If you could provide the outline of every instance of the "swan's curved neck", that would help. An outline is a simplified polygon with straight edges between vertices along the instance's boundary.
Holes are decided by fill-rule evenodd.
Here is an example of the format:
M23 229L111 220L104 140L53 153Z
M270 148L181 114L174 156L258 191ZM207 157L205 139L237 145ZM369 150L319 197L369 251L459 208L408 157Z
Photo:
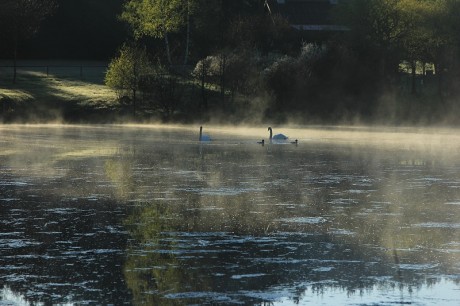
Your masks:
M270 134L269 137L270 141L272 138L272 129L270 126L268 129Z
M200 142L202 139L202 126L200 126L199 140Z

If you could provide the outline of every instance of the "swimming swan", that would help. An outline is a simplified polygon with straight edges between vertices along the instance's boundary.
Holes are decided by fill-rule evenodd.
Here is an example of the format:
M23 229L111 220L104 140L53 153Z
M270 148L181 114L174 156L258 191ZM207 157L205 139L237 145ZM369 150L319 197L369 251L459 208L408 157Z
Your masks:
M271 144L272 140L279 141L284 141L288 139L288 137L286 135L282 134L277 134L273 136L272 128L270 127L268 127L268 130L270 133L269 139Z
M272 128L270 127L268 127L268 130L270 133L269 139L270 143L273 143L272 140L276 142L274 143L287 143L288 138L286 135L282 134L277 134L273 136L272 133ZM291 144L298 145L298 141L296 138L295 140L290 142Z
M209 135L203 134L202 135L202 130L203 130L202 126L200 126L199 141L211 141L211 137Z

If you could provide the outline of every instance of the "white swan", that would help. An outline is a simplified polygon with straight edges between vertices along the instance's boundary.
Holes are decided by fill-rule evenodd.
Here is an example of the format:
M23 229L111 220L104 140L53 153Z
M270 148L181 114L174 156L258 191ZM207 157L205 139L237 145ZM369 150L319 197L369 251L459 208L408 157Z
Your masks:
M276 143L284 144L285 143L289 143L286 141L290 138L289 137L283 134L277 134L273 136L272 128L270 127L268 127L268 131L270 132L269 141L271 143L273 143L273 141ZM296 140L290 142L291 144L298 145L298 139L294 139Z
M199 141L211 141L211 137L208 135L202 133L202 129L203 130L202 126L200 126Z
M279 141L281 141L282 142L287 140L289 138L286 135L282 134L277 134L273 136L272 128L270 127L268 127L268 131L270 132L269 139L271 144L272 142L272 140Z

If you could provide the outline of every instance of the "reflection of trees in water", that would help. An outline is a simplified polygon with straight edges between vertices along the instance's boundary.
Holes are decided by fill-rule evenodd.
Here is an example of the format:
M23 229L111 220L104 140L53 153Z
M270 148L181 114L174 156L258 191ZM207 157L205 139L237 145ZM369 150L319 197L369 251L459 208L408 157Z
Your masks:
M207 302L219 297L253 303L271 300L264 293L291 290L294 302L309 294L326 294L337 289L353 295L379 288L408 292L439 284L445 277L458 285L459 240L458 235L459 206L445 204L460 199L457 161L452 169L442 160L431 161L422 154L387 152L342 146L272 146L211 144L201 146L188 143L161 144L131 143L117 152L115 143L109 146L110 150L98 149L99 140L87 150L78 146L66 154L66 148L60 148L58 160L55 146L49 151L28 153L20 158L7 155L2 180L14 185L0 185L2 196L13 201L2 201L0 232L10 234L27 245L15 248L3 248L0 254L0 287L7 283L14 291L26 293L34 301L64 301L67 295L77 300L92 299L100 301L130 299L127 283L138 304L174 304ZM112 226L120 222L135 201L139 202L125 222L131 236L123 271L120 267L125 249L126 235ZM122 272L127 282L119 278ZM5 241L12 237L3 234Z
M133 305L178 305L174 300L164 299L165 294L185 291L201 291L206 290L208 280L204 276L204 271L193 271L183 267L183 263L177 259L176 250L178 250L177 239L174 234L180 226L179 221L175 216L175 212L167 205L155 205L143 204L125 221L133 239L129 248L126 262L124 266L124 272L127 284L133 295Z
M315 295L321 295L337 289L348 292L349 295L362 294L367 290L376 288L394 291L398 290L407 294L440 281L435 278L427 280L416 271L405 271L399 275L397 268L391 261L386 259L385 250L369 247L365 247L361 244L348 244L327 233L313 233L311 228L302 233L295 230L289 232L264 234L263 232L252 232L249 226L238 232L221 232L227 222L221 219L222 224L215 220L209 221L207 214L201 215L201 211L192 210L194 222L189 221L190 211L188 205L165 203L142 204L126 222L133 239L124 270L128 285L135 297L135 304L144 303L160 303L164 304L199 303L217 297L213 295L202 296L198 294L194 297L193 293L214 292L239 301L257 303L264 299L263 292L270 292L285 287L295 287L297 292L290 297L294 300L301 300L303 295L309 292ZM240 291L260 293L260 298L246 296ZM199 197L193 197L187 201L199 201ZM192 207L197 206L196 202L189 203Z
M121 158L112 158L105 161L104 168L105 175L109 182L113 185L115 194L117 198L122 199L129 199L129 197L135 190L135 184L133 180L133 165L132 160L125 159Z
M458 230L415 228L410 225L423 222L423 218L443 201L421 202L424 193L414 197L408 185L422 170L432 174L432 163L411 163L401 185L401 169L393 168L398 158L353 151L343 152L326 151L300 154L284 151L275 147L270 150L228 150L209 145L202 147L200 153L178 150L162 161L163 170L156 171L156 189L167 194L163 202L153 201L141 209L128 221L135 241L125 269L129 284L140 296L138 300L146 298L142 292L151 292L150 298L158 303L165 295L180 298L173 293L196 292L225 292L231 296L238 290L261 292L275 290L284 286L297 288L291 299L300 300L307 290L318 294L336 287L355 295L376 287L407 292L436 284L441 277L426 278L421 271L435 271L436 275L455 272L455 253L434 255L433 249L440 248L455 240ZM202 297L183 295L181 300L206 299ZM446 186L432 186L429 188L442 188L434 193L442 192ZM400 265L413 265L414 268L399 269ZM246 296L247 301L257 302L257 299ZM446 212L443 206L439 216ZM144 269L149 272L137 272Z

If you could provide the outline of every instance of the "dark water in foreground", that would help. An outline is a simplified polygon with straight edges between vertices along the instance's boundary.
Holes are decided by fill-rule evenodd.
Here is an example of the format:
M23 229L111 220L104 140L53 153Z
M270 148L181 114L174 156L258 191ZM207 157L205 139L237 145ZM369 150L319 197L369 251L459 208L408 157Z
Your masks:
M460 143L456 131L423 133L394 131L387 133L354 129L289 130L290 136L299 139L299 146L289 144L259 146L256 141L267 137L266 128L251 130L244 136L232 134L230 130L218 129L211 130L216 141L201 145L197 143L197 129L106 126L0 126L0 305L50 304L179 305L227 304L260 305L460 305Z

